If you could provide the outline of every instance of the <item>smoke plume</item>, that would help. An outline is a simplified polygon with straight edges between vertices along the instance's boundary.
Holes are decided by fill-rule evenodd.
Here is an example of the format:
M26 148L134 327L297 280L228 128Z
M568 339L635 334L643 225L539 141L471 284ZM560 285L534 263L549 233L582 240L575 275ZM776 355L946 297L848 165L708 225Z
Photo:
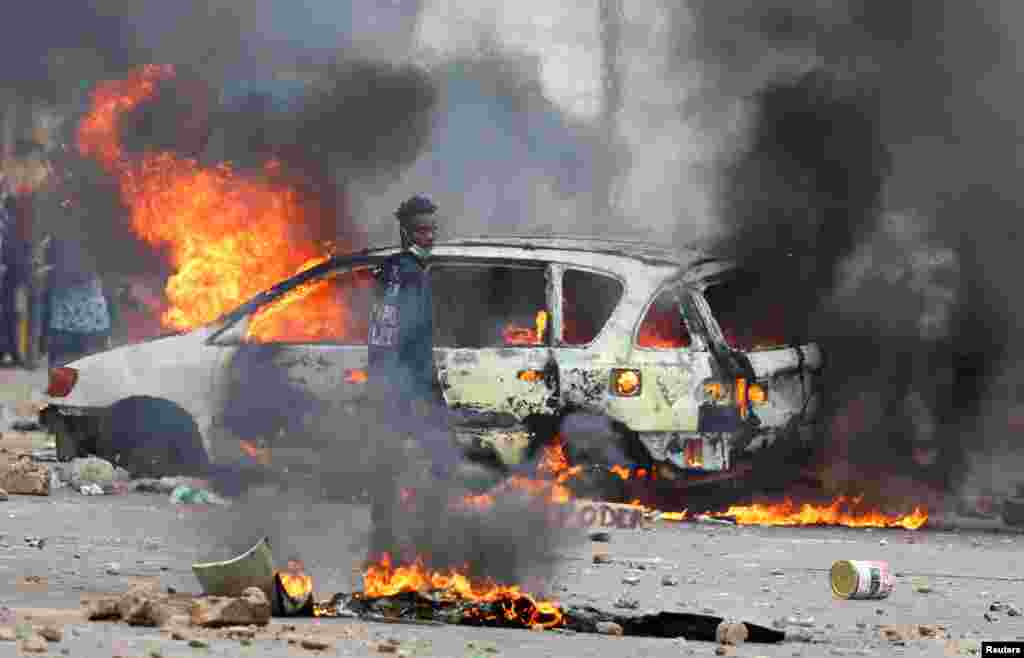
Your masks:
M968 458L1007 450L1008 412L1016 403L1014 322L1024 299L1013 281L1014 211L1024 198L1013 176L1022 103L1015 72L1018 55L1012 35L1022 16L1014 3L999 2L977 7L951 1L886 3L857 0L812 3L774 2L691 3L677 11L679 69L698 61L703 81L689 108L710 129L726 130L721 119L738 106L744 119L730 135L735 145L722 159L718 208L729 233L721 248L763 275L763 296L786 298L793 335L821 337L828 353L828 470L837 487L857 487L883 473L900 474L947 489L963 483Z

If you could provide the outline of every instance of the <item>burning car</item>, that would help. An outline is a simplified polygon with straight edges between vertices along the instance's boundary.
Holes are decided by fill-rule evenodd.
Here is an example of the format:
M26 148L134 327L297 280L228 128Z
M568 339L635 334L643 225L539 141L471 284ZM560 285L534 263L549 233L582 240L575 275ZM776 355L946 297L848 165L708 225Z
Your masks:
M524 462L536 446L552 438L567 415L582 414L607 419L608 435L599 439L618 446L633 463L667 473L724 477L741 473L756 453L773 445L799 445L811 437L820 397L817 384L823 356L815 344L789 344L762 303L753 315L742 302L757 289L757 281L728 263L695 249L671 251L643 244L592 239L508 237L453 240L436 244L430 268L435 298L435 357L439 386L452 415L456 434L469 453L487 454L510 466ZM160 465L259 458L287 446L287 437L327 407L355 415L366 395L368 315L375 289L373 268L396 250L388 248L332 257L304 270L204 327L92 355L51 371L43 422L56 433L59 455L64 459L87 453L116 458L137 469L159 471Z

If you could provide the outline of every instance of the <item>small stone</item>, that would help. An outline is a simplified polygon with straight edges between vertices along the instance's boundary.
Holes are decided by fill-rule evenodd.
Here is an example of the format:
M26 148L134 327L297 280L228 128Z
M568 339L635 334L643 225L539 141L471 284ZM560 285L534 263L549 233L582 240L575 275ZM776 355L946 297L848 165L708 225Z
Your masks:
M44 638L37 634L33 633L18 643L19 650L23 653L46 653L48 650L48 643Z
M636 576L624 576L622 579L623 584L634 585L638 585L640 582L640 578Z
M623 635L623 630L622 626L614 622L598 622L596 625L596 632L603 635L610 635L619 636Z
M715 612L714 608L708 607L704 607L700 610L705 614L714 614Z
M63 634L62 630L53 626L43 626L38 632L40 636L50 642L61 642L63 638Z
M120 575L120 571L121 567L119 563L116 562L112 562L105 565L105 573L109 575Z
M1005 613L1009 616L1014 617L1023 615L1021 609L1016 606L1012 604L1006 604Z
M612 562L611 556L607 553L602 552L598 552L593 554L593 564L607 564Z
M668 587L674 587L679 585L679 579L673 575L667 574L662 577L661 582L662 585Z
M809 630L803 629L791 629L785 631L785 639L787 642L802 643L812 643L814 640L814 636Z
M613 606L620 609L626 609L633 610L637 609L639 605L639 601L630 597L624 593L613 603Z
M739 645L745 642L749 636L749 630L745 624L741 623L732 623L722 621L716 629L716 640L719 644L728 645Z
M846 655L846 651L839 647L835 647L830 649L829 654L830 652L830 655L842 656Z
M89 601L86 610L86 616L88 620L93 621L121 619L121 612L119 606L119 599L115 598L102 598Z
M329 649L333 646L330 642L317 638L308 637L303 639L299 642L301 647L308 650L321 651Z
M377 644L376 649L379 653L393 654L398 652L398 645L387 642L381 642Z
M722 645L715 648L715 655L720 656L735 656L736 652L735 648L731 646L726 646Z
M934 591L932 587L928 585L917 585L914 589L917 593L924 594L928 594Z
M6 627L0 627L0 641L17 641L17 636L15 632L12 628Z
M194 601L191 610L191 621L192 625L212 628L253 624L263 626L270 622L271 606L264 592L256 587L250 587L244 590L241 597L205 597Z
M590 540L594 542L607 543L611 541L611 536L609 532L597 531L589 534Z
M179 630L173 630L171 633L172 640L179 641L184 641L190 639L183 631Z
M999 621L999 616L993 613L986 612L984 615L985 620L991 623L995 623Z
M201 639L197 638L193 638L188 640L188 646L192 648L208 648L209 644L205 641Z
M875 611L876 615L884 615L886 614L884 610L880 608L877 608Z
M879 540L879 545L882 546L886 546L888 543L888 541L884 538Z
M781 569L774 569L769 573L774 576L781 576L785 575L785 572Z
M989 607L989 611L994 612L1000 612L1004 610L1005 606L1003 603L997 602L993 602Z

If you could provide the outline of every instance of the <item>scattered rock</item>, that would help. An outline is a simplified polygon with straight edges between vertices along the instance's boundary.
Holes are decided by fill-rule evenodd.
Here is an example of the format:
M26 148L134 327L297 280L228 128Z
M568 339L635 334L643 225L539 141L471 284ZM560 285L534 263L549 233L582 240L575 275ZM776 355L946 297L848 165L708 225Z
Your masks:
M601 531L597 531L595 532L591 532L589 536L591 541L596 542L607 543L611 541L611 536L609 532Z
M392 654L397 653L400 645L392 641L386 641L384 642L379 642L376 647L376 649L379 653Z
M109 597L90 600L87 604L86 613L87 619L91 621L110 620L121 619L121 613L119 607L119 599Z
M679 579L673 575L667 574L662 577L661 582L662 585L668 587L674 587L679 585Z
M791 629L785 631L785 641L797 643L811 643L815 640L812 632L808 630L800 628L801 629Z
M247 626L232 626L225 629L224 635L229 639L251 639L255 637L255 630Z
M120 571L121 567L119 563L115 562L112 562L105 565L104 569L106 574L111 575L120 575Z
M11 641L16 641L17 637L15 632L12 628L6 627L0 627L0 641L10 642Z
M188 646L192 648L209 648L209 644L205 640L198 638L193 638L188 640Z
M329 649L333 646L330 642L317 638L308 637L303 639L299 642L301 647L308 650L321 651Z
M620 609L636 610L639 606L639 601L628 596L628 595L624 593L614 601L613 606Z
M171 633L172 640L179 641L183 641L189 639L189 638L183 631L179 630L173 630Z
M264 592L255 586L244 590L241 597L204 597L193 602L191 610L191 623L196 626L209 627L237 626L253 624L263 626L270 622L271 606Z
M1014 617L1023 615L1021 609L1013 604L1006 604L1005 609L1005 613L1009 616Z
M634 585L638 585L640 582L640 578L636 576L624 576L622 579L623 584Z
M50 469L44 464L34 462L29 456L25 456L8 466L7 470L0 474L0 488L11 494L50 496Z
M749 636L749 631L746 625L742 623L732 623L724 621L718 625L716 632L716 640L719 644L728 645L739 645L745 642Z
M879 627L880 634L882 638L892 643L903 643L923 639L945 639L947 632L946 627L939 625L928 624L924 625L912 624L902 624L900 625L884 625Z
M715 648L715 655L720 656L735 656L736 652L735 647L721 645Z
M121 619L130 625L151 627L162 626L168 623L174 611L167 605L167 599L156 584L146 584L132 586L119 600L117 606Z
M999 621L999 616L993 613L987 612L984 615L985 620L991 623L995 623Z
M61 642L63 638L63 634L62 630L53 626L43 626L38 632L39 635L49 642Z
M19 641L17 646L21 653L45 653L49 650L48 642L38 634L34 633Z
M24 538L26 545L32 548L36 548L40 549L44 548L46 542L46 538L30 536Z
M623 630L622 626L614 622L598 622L596 625L596 632L603 635L610 635L619 636L623 635Z
M602 552L598 552L593 554L593 564L607 564L612 562L611 556L607 553Z
M888 541L884 538L879 540L879 545L882 546L886 546L888 543Z
M926 594L931 593L935 590L929 585L925 584L915 585L914 589L917 593Z
M780 569L774 569L769 573L774 576L781 576L786 575L784 571Z

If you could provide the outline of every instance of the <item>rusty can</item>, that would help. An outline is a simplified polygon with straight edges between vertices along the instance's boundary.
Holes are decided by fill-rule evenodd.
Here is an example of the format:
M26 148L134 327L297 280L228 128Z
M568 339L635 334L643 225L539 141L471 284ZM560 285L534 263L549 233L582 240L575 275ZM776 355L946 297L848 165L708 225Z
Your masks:
M867 561L841 560L835 562L830 569L830 580L833 593L839 598L848 599L883 599L889 596L895 584L892 572L887 562L881 561Z

